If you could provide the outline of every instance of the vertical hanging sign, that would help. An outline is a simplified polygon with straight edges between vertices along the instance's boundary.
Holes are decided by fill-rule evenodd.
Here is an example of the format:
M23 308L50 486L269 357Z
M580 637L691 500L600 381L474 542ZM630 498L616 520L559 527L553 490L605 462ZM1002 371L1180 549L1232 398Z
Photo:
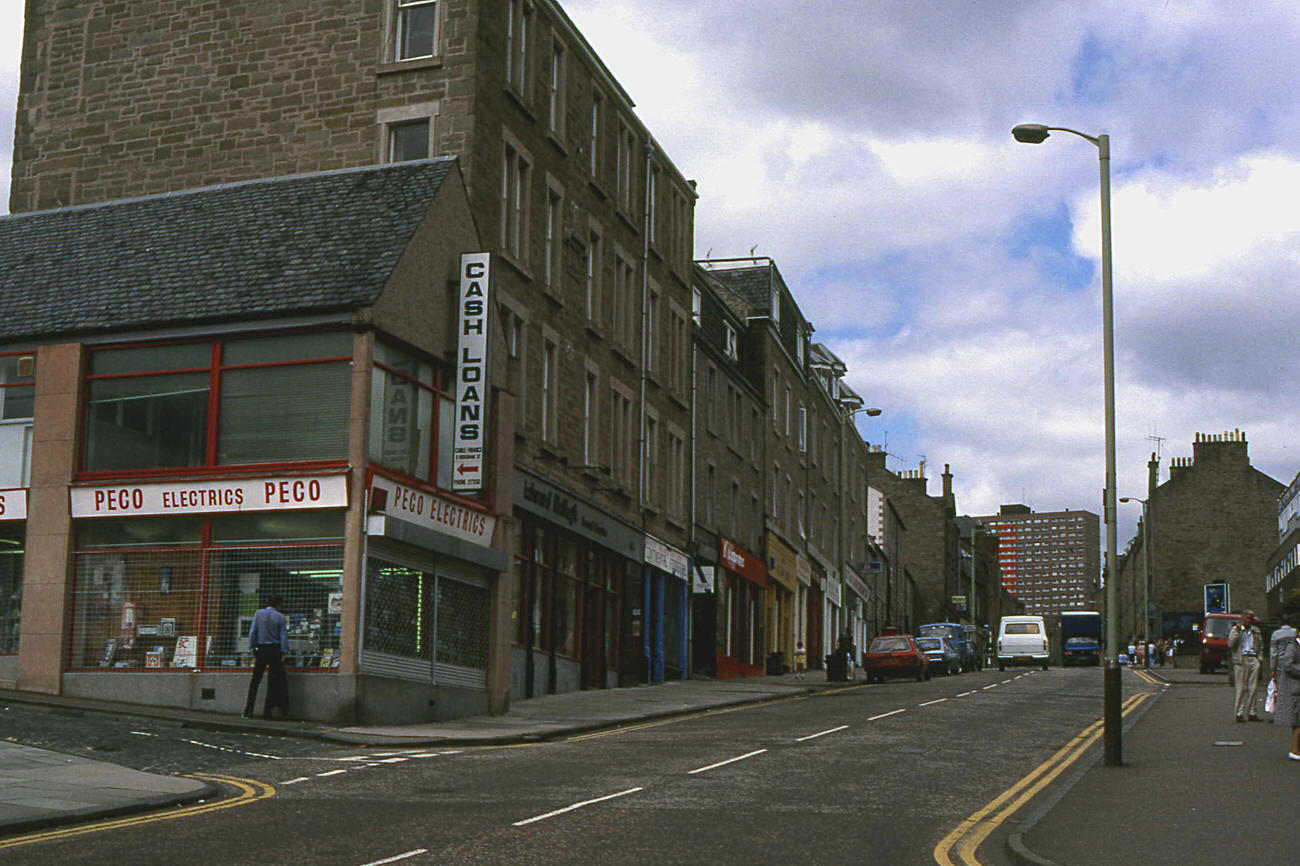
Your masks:
M487 405L490 377L488 362L488 327L490 304L490 252L462 253L460 261L460 286L456 380L456 401L453 442L453 474L452 489L456 491L480 491L483 485L487 429Z

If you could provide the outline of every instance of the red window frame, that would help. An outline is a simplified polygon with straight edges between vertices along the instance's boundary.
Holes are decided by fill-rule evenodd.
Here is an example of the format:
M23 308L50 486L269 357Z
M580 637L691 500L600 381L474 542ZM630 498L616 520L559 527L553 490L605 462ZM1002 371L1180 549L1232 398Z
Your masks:
M193 340L144 341L89 347L85 351L84 369L90 371L94 353L141 348L163 348L168 346L208 344L211 348L207 367L171 368L125 373L82 374L83 385L96 381L201 373L208 373L207 416L203 465L181 467L144 467L120 470L90 470L85 468L85 450L89 421L89 388L84 388L81 397L82 416L79 421L76 460L77 478L86 480L128 477L171 477L191 475L197 472L219 474L246 474L252 469L269 471L335 468L345 468L350 464L347 457L325 460L279 461L260 463L217 464L222 374L230 371L327 363L354 362L354 354L285 361L242 364L222 364L223 349L227 344L263 339L273 336L295 336L314 333L341 333L324 331L293 331L270 334L249 334Z
M35 363L36 349L28 351L22 351L0 352L0 358L32 356L33 360L33 372L31 377L27 379L23 379L11 382L0 382L0 389L24 387L34 387L35 383Z
M373 459L367 453L367 461L371 473L377 472L396 481L431 492L470 508L484 512L492 510L490 491L485 488L480 499L440 486L438 482L439 448L441 428L441 403L445 400L455 407L455 395L444 389L444 382L455 377L445 377L442 366L436 362L403 348L399 349L421 363L428 363L434 376L432 385L379 361L372 361L372 368L396 376L433 395L429 463L429 478L422 478Z

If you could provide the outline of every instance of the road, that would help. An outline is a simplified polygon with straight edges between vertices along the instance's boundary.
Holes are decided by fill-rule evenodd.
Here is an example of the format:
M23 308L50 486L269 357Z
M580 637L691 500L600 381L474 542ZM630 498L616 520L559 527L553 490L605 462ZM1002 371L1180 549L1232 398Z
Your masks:
M120 827L0 848L4 863L225 863L243 860L327 864L532 863L798 862L935 863L951 831L1054 756L1101 715L1101 672L1094 669L970 673L926 682L892 681L525 746L415 749L357 749L304 740L201 732L139 721L56 715L9 706L2 713L6 738L157 772L209 773L248 781L216 810L162 820L147 815ZM991 832L970 858L989 865L1006 862L1000 835L1006 827L984 828ZM1134 676L1124 684L1137 703L1149 687Z

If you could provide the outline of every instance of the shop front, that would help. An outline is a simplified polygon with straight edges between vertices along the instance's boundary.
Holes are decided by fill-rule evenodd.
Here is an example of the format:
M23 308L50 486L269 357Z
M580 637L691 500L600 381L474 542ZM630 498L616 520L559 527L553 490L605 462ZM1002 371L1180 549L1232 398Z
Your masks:
M70 624L65 632L63 694L186 706L200 702L203 707L234 712L242 706L247 676L232 680L219 675L252 666L248 635L253 615L273 595L280 595L289 625L289 668L300 673L331 673L340 669L343 620L344 522L348 502L348 473L282 474L233 479L187 480L78 486L68 490L74 536L69 591ZM332 685L320 692L310 678L292 677L291 705L296 714L308 716L335 711ZM145 678L107 675L133 671Z
M650 661L650 682L658 683L668 679L683 679L687 674L690 583L689 558L685 553L650 535L645 535L645 608L648 612L645 651Z
M12 687L16 681L21 620L21 606L27 506L27 491L23 489L0 489L0 682Z
M775 674L792 668L794 644L796 599L799 588L797 560L800 556L775 534L769 531L766 536L766 544L768 571L770 579L766 595L766 604L770 629L768 655L765 665L769 673Z
M833 569L828 569L823 580L824 597L823 642L826 651L823 655L828 654L837 646L840 635L843 633L844 625L841 621L841 607L842 595L840 579L837 571Z
M362 592L359 672L368 678L367 690L387 689L386 703L413 717L451 718L489 712L490 640L492 589L497 574L507 571L508 555L491 547L496 524L496 516L434 492L409 485L376 471L369 480L366 554Z
M761 675L765 673L766 645L765 641L766 595L769 584L768 569L761 558L727 538L719 537L719 571L715 580L718 616L718 645L716 667L718 679Z
M563 488L522 467L515 466L513 496L515 515L512 544L512 624L514 628L510 689L512 698L649 682L652 675L652 628L647 611L652 609L654 583L644 565L646 547L644 534ZM654 627L662 637L664 628L662 622Z
M815 570L811 561L801 554L796 560L796 575L801 586L801 599L800 606L802 626L801 637L805 644L807 661L810 668L819 670L823 665L824 646L823 635L824 604L822 587L823 579Z
M844 589L844 611L854 645L860 654L875 635L870 634L866 613L870 599L870 591L863 580L849 567L845 566L841 573Z

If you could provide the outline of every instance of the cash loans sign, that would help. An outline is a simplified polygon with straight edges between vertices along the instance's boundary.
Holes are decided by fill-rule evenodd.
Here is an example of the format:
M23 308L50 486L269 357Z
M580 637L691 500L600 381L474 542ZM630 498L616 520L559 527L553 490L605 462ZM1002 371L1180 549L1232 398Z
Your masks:
M488 364L488 332L490 277L490 252L462 254L460 262L460 290L458 343L452 489L456 491L479 491L483 488L485 445L487 432Z

